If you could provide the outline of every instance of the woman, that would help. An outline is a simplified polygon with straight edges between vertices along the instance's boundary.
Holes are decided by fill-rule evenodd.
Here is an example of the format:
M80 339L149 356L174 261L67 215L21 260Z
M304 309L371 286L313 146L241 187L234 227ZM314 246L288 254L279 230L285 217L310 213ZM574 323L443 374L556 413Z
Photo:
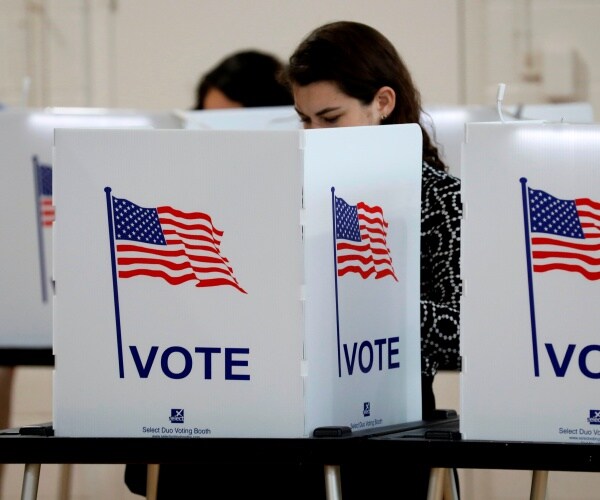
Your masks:
M420 123L423 135L423 153L421 207L421 324L422 400L423 420L435 417L434 377L439 368L456 369L460 368L459 347L459 303L461 291L460 270L460 223L461 215L460 180L447 173L447 167L440 158L437 149L420 120L422 112L420 95L406 66L389 40L372 27L356 22L341 21L326 24L316 29L303 40L291 56L284 77L292 91L296 110L306 129L333 127ZM379 498L373 488L377 481L365 479L365 469L350 472L348 468L341 478L353 482L344 488L344 498ZM428 471L410 471L415 479L412 494L406 498L426 497ZM398 479L398 489L406 492L407 481ZM389 473L396 475L402 471L397 467ZM385 477L385 473L379 470L378 477ZM382 486L381 496L385 494L386 486ZM388 483L387 491L392 494Z
M419 123L422 111L419 94L405 65L392 45L381 33L366 25L354 22L333 22L317 28L298 47L291 57L285 76L292 90L296 110L306 129L332 127ZM449 174L425 128L421 125L423 140L421 243L421 330L423 393L423 419L434 416L435 404L432 385L434 376L438 369L459 369L459 303L461 291L459 262L461 205L460 198L460 181Z

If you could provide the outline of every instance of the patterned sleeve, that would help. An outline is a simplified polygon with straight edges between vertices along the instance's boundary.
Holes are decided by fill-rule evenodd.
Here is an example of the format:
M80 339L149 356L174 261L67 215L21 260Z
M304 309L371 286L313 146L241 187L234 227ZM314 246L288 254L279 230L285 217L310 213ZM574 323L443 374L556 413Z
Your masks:
M460 229L462 210L459 179L424 164L423 169L421 215L421 334L422 370L424 374L433 375L440 369L453 370L460 369L459 336L459 321L461 288L460 269Z

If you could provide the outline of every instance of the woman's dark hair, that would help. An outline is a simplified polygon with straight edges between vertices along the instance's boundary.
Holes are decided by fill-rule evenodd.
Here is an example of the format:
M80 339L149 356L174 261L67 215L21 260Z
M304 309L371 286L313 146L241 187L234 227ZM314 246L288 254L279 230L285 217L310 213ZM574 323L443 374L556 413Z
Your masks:
M273 55L253 50L235 52L221 61L202 77L197 87L196 94L196 103L193 109L204 109L204 100L209 89L215 88L221 91L230 99L239 103L244 107L253 107L287 105L293 104L293 98L288 88L280 82L279 75L283 68L283 64Z
M373 27L357 22L339 21L326 24L312 31L300 44L291 56L287 68L282 74L283 81L289 86L293 84L303 86L320 81L329 81L334 83L347 95L367 104L372 102L378 90L385 85L390 87L396 92L396 104L394 110L383 120L382 124L416 123L420 125L423 136L423 160L439 170L447 170L447 166L441 160L437 149L421 122L422 105L420 95L405 64L390 41Z

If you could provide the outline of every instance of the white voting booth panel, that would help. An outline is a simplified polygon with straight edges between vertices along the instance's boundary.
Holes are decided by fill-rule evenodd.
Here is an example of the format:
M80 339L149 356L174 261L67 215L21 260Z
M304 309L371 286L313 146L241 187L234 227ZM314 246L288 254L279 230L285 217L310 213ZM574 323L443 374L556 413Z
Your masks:
M417 124L384 127L362 127L333 130L225 131L57 130L55 140L55 269L54 340L55 365L53 427L58 436L89 436L304 437L320 426L346 426L359 431L421 418L419 284L421 134Z
M437 145L441 157L448 166L451 174L461 178L461 150L465 135L465 127L467 123L488 122L500 122L501 118L496 106L470 105L466 106L444 105L433 105L424 107L422 121ZM590 123L594 122L593 109L590 103L580 102L574 103L523 104L516 106L508 106L504 107L503 119L508 120L528 120L565 121L571 123Z
M464 141L465 125L471 122L486 122L500 120L497 110L490 106L480 106L476 105L466 106L432 105L424 108L421 119L431 138L438 146L440 157L448 165L450 174L460 177L461 155L461 148Z
M438 147L441 158L448 165L450 174L460 177L461 152L466 123L502 121L496 106L472 105L463 106L453 105L428 105L424 107L421 120L423 124ZM177 112L185 129L270 130L283 129L287 130L300 129L302 125L293 106L275 106L269 107L182 111ZM593 122L593 112L591 104L583 102L579 103L563 103L525 104L505 107L505 119L514 120L529 120L533 119L585 123Z
M461 432L466 439L515 440L560 442L600 442L600 345L598 334L600 319L600 268L599 264L600 222L600 125L555 123L467 124L462 167L462 199L465 207L462 231L461 265L464 289L461 305L461 353L463 360L461 379Z
M302 129L302 124L293 106L274 106L268 107L181 111L177 112L186 129L243 130L287 130ZM487 106L467 106L434 105L425 107L422 116L422 122L431 135L432 139L439 145L441 158L449 165L450 173L460 176L460 156L461 146L464 139L464 129L466 123L499 120L499 116L495 107Z
M54 216L52 201L52 153L54 128L60 127L143 127L180 128L181 121L167 113L150 113L97 109L63 108L45 109L5 109L0 114L0 182L3 187L3 194L0 198L0 224L4 241L0 248L0 316L2 320L0 331L0 347L52 347L52 307L52 220Z
M525 120L542 120L560 122L562 121L572 123L590 123L594 122L593 106L587 102L574 102L570 103L550 103L524 104L509 106L506 107L506 111L512 115L507 118L515 118Z
M302 128L299 118L293 106L270 106L266 107L240 108L205 110L179 111L178 114L181 118L186 129L208 130L213 129L220 130L224 129L231 130L293 130Z

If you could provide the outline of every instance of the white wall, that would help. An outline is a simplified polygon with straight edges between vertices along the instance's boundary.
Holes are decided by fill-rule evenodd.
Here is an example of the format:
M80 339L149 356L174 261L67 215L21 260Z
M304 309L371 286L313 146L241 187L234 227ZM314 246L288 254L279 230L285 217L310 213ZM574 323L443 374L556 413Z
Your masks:
M201 75L228 53L245 48L256 48L272 52L285 60L300 41L311 29L327 21L342 19L356 20L371 24L387 35L397 45L427 99L442 103L456 103L458 98L457 35L458 0L424 0L417 2L406 0L375 0L371 2L338 0L321 1L317 0L173 0L167 7L163 0L61 0L30 2L3 0L3 10L9 14L1 23L0 40L10 50L0 51L0 62L11 70L0 74L0 102L18 106L21 102L20 86L24 76L32 77L29 106L82 106L156 109L189 108L193 103L195 86Z
M375 0L370 2L339 0L251 0L176 0L173 8L165 9L162 1L132 0L120 3L116 26L118 53L117 73L119 78L118 106L144 107L150 104L160 107L190 107L193 102L193 91L199 76L225 54L239 49L254 47L272 52L286 60L295 47L310 30L327 21L343 19L355 20L371 24L389 37L399 49L425 95L440 102L455 103L458 95L457 54L457 1L422 0L418 2L403 0ZM431 70L444 77L432 77Z
M115 107L152 109L189 108L193 103L195 86L200 76L227 54L247 47L271 51L285 61L303 36L319 24L340 18L365 22L379 29L391 39L408 64L422 93L424 104L494 104L498 82L507 83L506 104L566 101L588 101L600 110L600 62L596 56L600 46L600 30L596 30L596 20L600 18L600 2L591 0L374 0L365 3L359 0L303 0L173 0L167 9L163 0L2 0L0 24L0 101L10 105ZM27 100L23 99L23 78L32 78Z

